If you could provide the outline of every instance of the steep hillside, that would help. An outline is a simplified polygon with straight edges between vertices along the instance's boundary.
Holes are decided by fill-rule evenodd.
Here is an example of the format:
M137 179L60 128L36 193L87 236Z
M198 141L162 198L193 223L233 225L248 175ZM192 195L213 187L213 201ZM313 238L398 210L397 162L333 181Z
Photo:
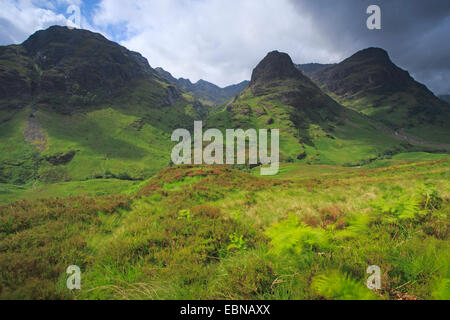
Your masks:
M386 51L379 48L369 48L358 52L338 64L320 69L311 74L312 79L325 91L342 104L361 112L376 120L381 121L393 129L408 134L416 135L429 141L449 143L449 137L448 120L450 116L450 106L439 99L423 85L413 79L408 72L396 66L390 59Z
M22 44L0 47L0 182L19 184L100 178L142 179L168 165L170 157L170 134L175 128L192 126L194 119L200 119L206 114L203 105L168 82L156 72L140 54L130 51L98 34L87 31L55 26L46 30L37 32Z
M178 87L182 91L187 93L207 104L212 105L216 105L221 104L228 101L234 97L244 89L248 85L249 81L243 81L237 84L232 85L222 88L214 84L204 80L200 80L195 83L193 83L188 79L181 78L177 79L173 77L170 73L163 69L158 67L159 68L154 69L170 83Z
M287 54L274 51L268 54L254 69L249 87L239 94L235 100L219 112L211 116L208 122L208 127L225 128L280 128L280 141L281 159L285 161L305 160L309 163L324 163L357 164L363 161L367 161L402 148L389 134L379 130L379 126L366 117L351 110L343 107L324 93L292 63L291 59Z

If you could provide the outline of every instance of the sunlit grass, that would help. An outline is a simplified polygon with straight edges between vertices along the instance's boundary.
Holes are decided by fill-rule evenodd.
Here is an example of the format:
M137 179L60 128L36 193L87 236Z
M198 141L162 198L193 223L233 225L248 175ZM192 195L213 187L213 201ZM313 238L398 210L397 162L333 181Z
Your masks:
M448 159L416 162L403 162L399 165L373 169L336 167L327 165L308 166L300 163L283 165L278 178L262 178L223 166L209 167L184 166L167 168L145 183L117 185L110 190L125 188L118 197L72 197L61 199L18 202L1 208L0 251L1 270L8 270L1 279L3 288L0 297L5 298L145 299L444 299L449 297L447 285L449 276L448 215L450 192L450 172ZM70 293L65 287L65 267L77 263L82 269L82 291ZM365 287L368 265L378 265L382 272L382 289L374 293ZM410 159L422 155L398 156Z

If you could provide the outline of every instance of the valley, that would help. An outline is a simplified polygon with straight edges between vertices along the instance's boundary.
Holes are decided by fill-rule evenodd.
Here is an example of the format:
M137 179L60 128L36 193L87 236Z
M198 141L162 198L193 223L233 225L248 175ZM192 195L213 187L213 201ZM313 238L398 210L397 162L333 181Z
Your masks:
M336 64L295 64L287 53L270 50L254 68L250 80L222 88L204 80L193 83L187 79L176 79L163 68L155 68L141 55L90 31L55 26L36 32L20 45L0 46L0 299L330 299L378 299L395 300L450 299L450 250L448 238L450 199L450 105L393 63L385 49L367 48ZM177 142L170 139L177 128L191 135L217 128L224 138L228 129L279 130L279 169L275 176L261 176L261 161L250 162L248 154L229 165L189 164L175 165L170 156ZM81 290L67 290L65 269L72 264L80 267L82 274ZM381 268L381 289L368 290L366 268L375 265ZM192 154L206 152L192 142ZM223 139L225 146L235 143Z

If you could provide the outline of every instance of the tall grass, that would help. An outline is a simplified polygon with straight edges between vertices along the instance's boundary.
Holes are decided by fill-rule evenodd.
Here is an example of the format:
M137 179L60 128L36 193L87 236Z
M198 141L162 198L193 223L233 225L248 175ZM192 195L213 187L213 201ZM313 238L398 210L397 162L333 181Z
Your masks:
M167 168L144 184L140 189L120 195L22 201L0 207L0 298L46 299L51 298L76 299L395 299L448 299L450 250L448 243L449 201L450 197L448 160L404 164L386 168L343 171L338 175L327 166L313 178L299 179L261 178L223 166L184 166ZM82 272L82 290L70 292L65 286L65 269L72 264L80 265ZM374 292L365 287L368 265L378 265L381 269L381 289Z

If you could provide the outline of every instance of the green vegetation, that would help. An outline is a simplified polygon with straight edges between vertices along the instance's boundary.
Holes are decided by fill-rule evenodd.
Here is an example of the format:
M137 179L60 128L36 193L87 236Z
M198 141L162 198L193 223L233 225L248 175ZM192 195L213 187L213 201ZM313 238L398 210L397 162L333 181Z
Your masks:
M410 146L394 139L392 135L379 130L373 121L351 110L335 106L332 101L327 100L320 96L320 91L315 92L317 100L330 104L329 109L324 108L320 113L314 111L314 105L300 107L282 102L279 97L280 93L284 91L288 94L296 89L298 83L290 81L280 81L262 96L255 97L249 88L243 91L235 103L224 109L211 115L208 120L208 127L221 128L276 128L280 130L280 159L284 162L290 162L299 161L310 164L336 164L350 166L355 166L370 162L379 158L386 154L393 154L408 150Z
M203 167L188 166L167 168L142 185L123 185L116 190L129 191L116 196L72 196L42 200L22 200L0 208L0 240L1 298L142 299L449 299L450 293L448 286L450 254L448 235L450 192L450 164L447 159L404 163L379 169L345 168L326 165L286 164L276 178L262 178L236 171L225 166ZM80 265L82 272L82 290L71 292L65 288L65 268L73 264ZM371 291L365 287L368 265L379 265L382 271L381 290Z
M96 34L83 30L53 27L35 34L21 45L0 48L0 299L450 299L449 248L450 162L447 128L442 126L448 116L427 92L401 73L409 87L394 92L398 81L389 81L389 88L375 86L364 91L352 92L359 84L370 85L379 81L380 65L393 67L383 52L346 63L352 68L366 66L366 72L348 74L339 88L346 92L329 92L332 97L348 106L340 105L297 69L287 54L271 51L256 68L248 87L229 103L231 92L238 92L246 83L222 89L200 80L195 90L180 90L179 83L160 70L152 69L144 58ZM259 177L260 168L247 165L219 166L173 166L170 157L172 146L170 136L175 128L192 129L194 120L203 120L209 128L280 129L280 170L276 176ZM71 265L80 266L82 273L82 290L72 292L66 288L66 268ZM367 269L371 264L381 267L381 289L372 292L366 287ZM329 72L339 64L321 68L317 72ZM421 111L417 107L429 102L431 107Z

